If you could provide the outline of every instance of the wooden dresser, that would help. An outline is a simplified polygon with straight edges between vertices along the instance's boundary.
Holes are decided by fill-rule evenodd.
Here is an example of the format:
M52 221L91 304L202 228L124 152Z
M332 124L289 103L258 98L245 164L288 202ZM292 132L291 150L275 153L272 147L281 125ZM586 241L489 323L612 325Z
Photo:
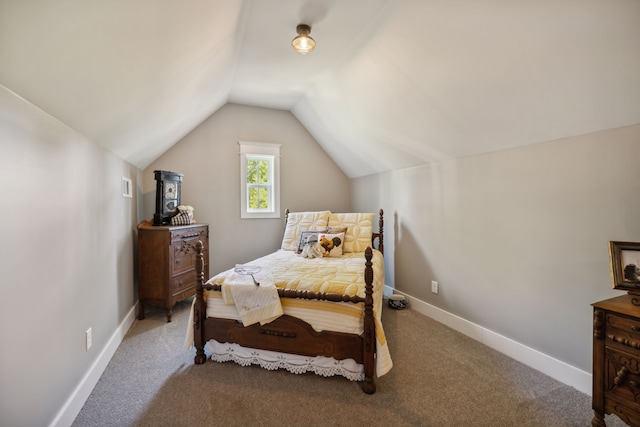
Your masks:
M195 294L196 276L195 263L197 242L202 240L205 250L205 275L208 280L208 238L209 232L207 224L194 224L186 226L156 226L142 224L138 225L139 294L139 319L145 319L144 306L149 305L166 307L167 321L171 323L172 309L176 302Z
M591 304L594 308L593 361L593 377L592 406L595 413L591 424L595 427L605 427L604 414L614 414L631 426L640 426L640 296L627 294L618 297Z

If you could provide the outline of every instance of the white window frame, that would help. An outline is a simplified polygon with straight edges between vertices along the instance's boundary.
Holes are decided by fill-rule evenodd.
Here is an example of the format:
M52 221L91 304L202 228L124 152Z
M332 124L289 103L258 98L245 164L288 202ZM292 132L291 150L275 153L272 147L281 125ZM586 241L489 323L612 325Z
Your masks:
M268 218L280 218L280 152L281 144L239 141L241 196L241 218L245 219ZM271 199L269 209L259 210L249 210L248 204L247 161L256 158L269 160L272 167L270 171L271 175Z

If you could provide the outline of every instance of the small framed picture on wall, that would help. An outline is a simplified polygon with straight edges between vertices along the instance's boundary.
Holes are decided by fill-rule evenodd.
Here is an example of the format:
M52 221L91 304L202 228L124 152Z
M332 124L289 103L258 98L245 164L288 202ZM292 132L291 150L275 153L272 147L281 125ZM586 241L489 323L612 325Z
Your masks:
M128 178L124 177L122 177L121 186L122 184L122 197L129 198L133 198L132 180Z

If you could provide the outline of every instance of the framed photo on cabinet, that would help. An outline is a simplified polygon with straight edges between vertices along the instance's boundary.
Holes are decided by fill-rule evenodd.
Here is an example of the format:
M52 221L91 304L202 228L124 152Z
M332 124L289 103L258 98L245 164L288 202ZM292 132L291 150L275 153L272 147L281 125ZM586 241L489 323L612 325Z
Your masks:
M609 241L609 248L610 268L612 279L612 284L614 289L633 291L640 293L640 243L631 242Z

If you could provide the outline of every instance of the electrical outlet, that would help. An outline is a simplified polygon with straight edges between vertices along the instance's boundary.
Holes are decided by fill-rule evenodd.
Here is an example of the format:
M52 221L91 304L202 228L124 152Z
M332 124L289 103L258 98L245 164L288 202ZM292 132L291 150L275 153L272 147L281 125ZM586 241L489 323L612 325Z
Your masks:
M86 330L86 349L87 351L91 348L92 344L92 328L90 328Z
M432 279L431 285L431 289L432 293L437 294L438 294L438 282L433 280Z

